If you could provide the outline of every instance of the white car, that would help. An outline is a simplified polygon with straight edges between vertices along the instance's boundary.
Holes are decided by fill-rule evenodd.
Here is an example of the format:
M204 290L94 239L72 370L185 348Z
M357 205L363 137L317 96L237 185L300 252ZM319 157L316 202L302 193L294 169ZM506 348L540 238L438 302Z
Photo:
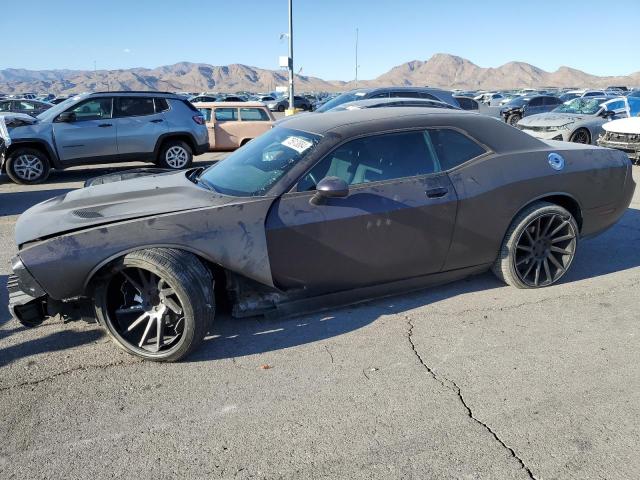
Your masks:
M603 125L604 133L600 137L597 142L599 146L617 149L625 152L634 163L640 164L640 117L634 115L633 117L625 118L607 123Z

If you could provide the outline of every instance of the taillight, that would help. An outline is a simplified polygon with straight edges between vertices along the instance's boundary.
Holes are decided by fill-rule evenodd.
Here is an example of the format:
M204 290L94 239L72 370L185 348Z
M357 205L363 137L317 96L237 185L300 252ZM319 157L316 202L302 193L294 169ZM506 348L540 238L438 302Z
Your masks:
M205 125L205 120L203 116L199 115L195 115L192 117L195 122L196 123L200 125Z

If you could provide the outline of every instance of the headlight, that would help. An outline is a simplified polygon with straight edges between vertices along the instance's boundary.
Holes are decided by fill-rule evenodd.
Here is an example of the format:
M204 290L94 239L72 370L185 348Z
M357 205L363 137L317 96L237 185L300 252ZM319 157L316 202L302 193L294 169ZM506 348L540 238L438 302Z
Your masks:
M572 125L573 122L571 122L555 127L550 127L548 128L553 128L556 130L569 130L569 126ZM551 131L553 131L552 129Z

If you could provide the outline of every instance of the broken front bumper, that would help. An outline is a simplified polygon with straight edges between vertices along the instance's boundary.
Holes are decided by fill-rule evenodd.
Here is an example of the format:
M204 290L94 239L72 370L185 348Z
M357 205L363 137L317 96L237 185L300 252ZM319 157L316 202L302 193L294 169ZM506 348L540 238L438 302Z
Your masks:
M605 132L598 140L598 146L620 150L626 153L630 159L636 162L640 162L640 134L630 134L611 132Z
M26 268L19 257L15 257L12 261L12 266L13 274L9 276L7 283L7 287L9 295L9 310L11 315L24 325L29 326L35 326L42 322L47 316L47 296L43 289L31 275Z

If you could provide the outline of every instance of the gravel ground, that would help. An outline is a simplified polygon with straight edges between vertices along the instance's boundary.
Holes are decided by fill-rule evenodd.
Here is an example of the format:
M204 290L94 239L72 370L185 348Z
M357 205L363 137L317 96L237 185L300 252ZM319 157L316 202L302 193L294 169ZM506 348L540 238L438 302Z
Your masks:
M199 351L183 363L166 365L143 362L118 350L95 325L51 320L29 331L0 311L0 479L206 478L457 479L640 479L640 399L638 293L640 282L640 190L620 223L600 237L583 242L571 271L560 285L533 292L503 286L490 274L417 293L285 320L221 318ZM0 282L5 284L9 260L16 252L12 237L16 216L32 204L81 185L85 179L107 170L103 167L55 173L45 186L21 188L0 177ZM0 289L0 303L7 304L6 290ZM211 161L220 155L208 154L198 161Z

